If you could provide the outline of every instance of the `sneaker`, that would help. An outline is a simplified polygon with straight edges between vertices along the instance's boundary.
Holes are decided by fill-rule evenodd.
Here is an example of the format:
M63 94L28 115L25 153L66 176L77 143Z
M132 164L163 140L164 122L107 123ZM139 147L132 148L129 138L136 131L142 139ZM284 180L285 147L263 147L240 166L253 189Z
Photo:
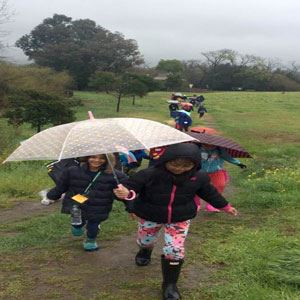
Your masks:
M95 239L91 239L87 238L87 239L83 244L84 250L89 252L96 251L99 249L98 245Z
M47 198L47 193L49 190L50 189L46 189L42 190L38 193L41 198L42 196L41 204L44 205L48 206L49 205L55 202L54 200L51 200Z
M71 228L71 232L73 236L78 236L76 237L81 236L84 234L84 230L83 227L77 228L73 226Z
M63 200L65 196L65 194L64 192L58 200Z
M47 198L45 198L41 200L41 204L44 205L48 206L49 205L55 202L54 200L51 200Z

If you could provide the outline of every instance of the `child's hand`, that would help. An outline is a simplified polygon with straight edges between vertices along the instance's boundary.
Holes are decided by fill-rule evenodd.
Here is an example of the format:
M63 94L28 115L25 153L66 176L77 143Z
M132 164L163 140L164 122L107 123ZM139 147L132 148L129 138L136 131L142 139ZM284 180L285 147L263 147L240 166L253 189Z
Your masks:
M238 211L233 207L231 207L227 209L226 210L225 212L234 216L237 216L238 215Z
M130 192L129 191L126 187L121 184L120 183L116 189L113 189L114 194L120 199L124 199L127 198Z

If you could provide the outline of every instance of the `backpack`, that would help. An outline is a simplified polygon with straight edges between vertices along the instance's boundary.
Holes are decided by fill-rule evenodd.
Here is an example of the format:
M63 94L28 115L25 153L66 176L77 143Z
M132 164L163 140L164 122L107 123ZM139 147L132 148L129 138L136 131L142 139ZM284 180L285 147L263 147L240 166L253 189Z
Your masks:
M47 165L46 166L48 170L48 174L53 181L54 181L56 185L58 181L59 183L60 177L61 177L64 170L72 166L79 166L79 161L73 158L69 158L71 159L63 159L59 161L55 161Z
M190 126L192 125L192 121L191 117L187 114L185 113L179 112L177 118L176 117L176 122L181 126Z

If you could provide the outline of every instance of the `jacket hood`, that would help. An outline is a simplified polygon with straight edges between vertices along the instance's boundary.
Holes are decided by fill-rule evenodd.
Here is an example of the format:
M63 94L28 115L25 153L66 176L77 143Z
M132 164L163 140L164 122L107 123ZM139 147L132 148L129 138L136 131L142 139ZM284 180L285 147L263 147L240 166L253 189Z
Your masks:
M193 161L197 168L200 164L201 160L201 154L200 150L198 146L192 143L179 143L181 144L176 144L168 146L163 154L160 158L159 161L159 165L161 165L171 160L173 160L179 158L184 158L189 159Z

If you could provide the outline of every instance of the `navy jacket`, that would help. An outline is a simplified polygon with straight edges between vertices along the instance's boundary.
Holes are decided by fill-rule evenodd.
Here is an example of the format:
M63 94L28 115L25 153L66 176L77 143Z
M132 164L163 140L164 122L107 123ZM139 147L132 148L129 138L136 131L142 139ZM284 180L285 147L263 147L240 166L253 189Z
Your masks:
M82 210L83 217L89 220L103 221L107 219L109 214L112 209L113 200L115 199L115 195L113 194L113 190L116 186L116 182L112 174L106 173L104 170L97 179L95 184L90 191L88 195L88 200L80 206ZM70 167L65 170L56 186L48 192L47 196L49 199L56 200L60 198L63 193L67 193L66 194L63 200L62 213L70 213L71 206L76 202L71 199L71 197L77 194L82 194L94 177L92 175L88 170L87 164L83 166L76 166ZM116 170L116 174L120 181L126 178L124 174Z

